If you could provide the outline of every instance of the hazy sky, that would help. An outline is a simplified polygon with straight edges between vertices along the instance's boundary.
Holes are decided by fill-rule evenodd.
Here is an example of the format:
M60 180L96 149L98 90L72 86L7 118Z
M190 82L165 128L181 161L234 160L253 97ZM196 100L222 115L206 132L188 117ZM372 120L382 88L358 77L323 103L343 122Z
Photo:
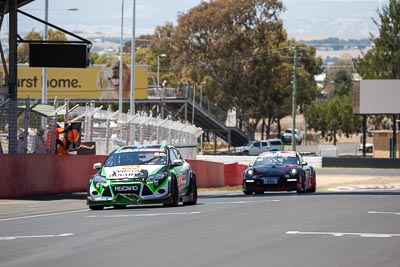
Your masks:
M389 0L284 0L283 2L287 9L282 16L285 26L290 36L296 37L308 35L315 36L331 36L368 37L368 33L376 30L371 18L376 16L377 7L381 9L383 4L387 4ZM49 22L71 31L78 31L90 33L97 33L120 36L121 26L122 0L49 0ZM136 35L152 33L157 25L164 25L166 21L175 23L179 12L186 12L191 8L199 4L202 0L136 0ZM124 0L124 36L132 34L132 20L133 0ZM44 26L19 14L19 31L21 35L32 29L41 31ZM45 0L35 0L34 2L21 9L43 19L44 17ZM6 20L1 31L7 31L8 26ZM72 8L79 11L67 11Z

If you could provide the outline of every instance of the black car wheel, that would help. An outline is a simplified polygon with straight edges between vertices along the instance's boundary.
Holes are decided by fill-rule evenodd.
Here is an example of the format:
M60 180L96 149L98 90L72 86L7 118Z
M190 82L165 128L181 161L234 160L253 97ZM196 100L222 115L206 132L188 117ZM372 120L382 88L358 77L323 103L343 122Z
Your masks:
M308 191L313 193L316 192L317 185L316 184L316 175L314 174L313 184L310 190Z
M303 193L307 193L307 183L305 178L303 186Z
M254 193L251 191L243 190L243 193L246 195L251 195Z
M307 188L306 181L305 178L303 184L302 182L302 186L301 188L296 190L297 193L305 193L307 192Z
M195 205L197 204L198 194L197 188L196 177L193 175L192 179L191 179L189 191L188 190L189 201L185 202L182 203L185 205Z
M179 200L179 191L177 181L175 176L172 176L170 182L171 201L172 202L164 204L164 206L169 207L174 207L178 206Z
M103 210L104 208L104 206L100 205L91 205L88 207L92 210Z

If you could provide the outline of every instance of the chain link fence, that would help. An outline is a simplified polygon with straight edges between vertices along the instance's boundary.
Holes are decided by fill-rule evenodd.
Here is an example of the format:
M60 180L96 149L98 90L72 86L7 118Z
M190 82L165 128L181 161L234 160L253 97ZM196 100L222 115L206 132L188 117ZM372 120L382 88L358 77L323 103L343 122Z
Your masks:
M120 146L129 145L166 144L172 145L177 147L185 158L195 159L197 152L197 139L202 133L202 129L191 124L174 121L169 118L163 119L159 117L153 117L151 113L139 112L136 114L129 114L111 111L110 108L104 109L102 106L96 107L94 101L87 103L84 107L76 105L70 109L68 100L61 106L37 105L30 105L28 100L25 105L19 105L17 117L18 130L17 137L18 135L17 149L18 153L56 153L56 131L57 123L61 123L70 122L74 123L81 122L81 142L94 143L96 154L108 154ZM9 112L9 104L4 101L0 103L0 153L8 153L9 143L8 124ZM38 142L42 142L45 150L38 152L37 147Z

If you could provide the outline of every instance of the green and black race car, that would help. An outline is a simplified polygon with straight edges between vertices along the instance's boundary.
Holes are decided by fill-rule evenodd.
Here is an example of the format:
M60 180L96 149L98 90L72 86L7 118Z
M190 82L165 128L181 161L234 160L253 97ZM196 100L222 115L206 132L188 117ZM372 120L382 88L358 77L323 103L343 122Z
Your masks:
M175 147L167 145L145 145L143 146L126 146L118 148L108 156L103 165L99 163L94 164L93 168L99 170L98 173L90 177L88 189L87 204L91 210L100 210L108 206L112 206L116 208L123 208L128 205L147 204L164 204L164 206L177 206L181 201L185 205L195 205L197 202L197 192L196 177L190 166L183 158L179 152Z

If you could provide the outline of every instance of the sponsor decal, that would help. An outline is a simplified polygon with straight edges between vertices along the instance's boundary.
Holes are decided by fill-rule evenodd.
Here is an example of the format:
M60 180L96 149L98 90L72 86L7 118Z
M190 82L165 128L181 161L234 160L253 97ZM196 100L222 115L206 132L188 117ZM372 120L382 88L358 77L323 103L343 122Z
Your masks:
M134 165L136 166L124 166L123 165L122 170L137 170L141 168L139 165Z
M129 166L113 167L109 167L105 169L107 176L110 179L125 178L133 178L137 177L137 174L142 170L147 170L150 176L151 175L152 175L161 168L160 167L159 165L135 165L133 166Z
M123 168L119 169L113 170L109 176L111 178L118 178L125 177L134 178L139 171L139 169L121 169Z
M113 188L114 192L119 193L135 193L139 191L139 186L135 185L114 185Z
M267 151L269 152L265 152L260 156L265 157L297 157L296 152L290 151Z

